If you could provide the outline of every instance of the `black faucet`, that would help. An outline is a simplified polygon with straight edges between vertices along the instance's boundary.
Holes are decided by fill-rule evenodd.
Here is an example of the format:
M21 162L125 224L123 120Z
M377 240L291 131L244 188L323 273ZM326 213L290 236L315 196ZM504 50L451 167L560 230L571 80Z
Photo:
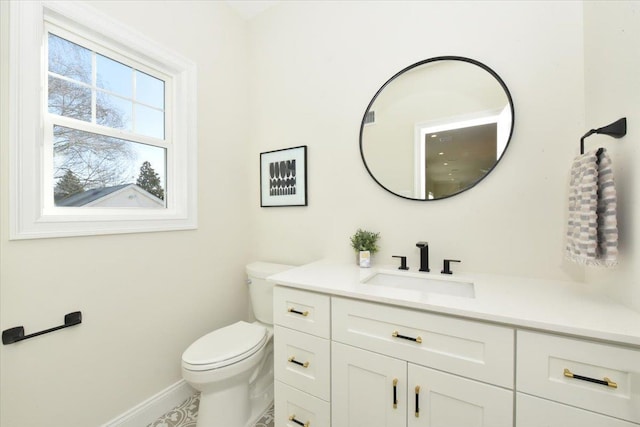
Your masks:
M429 259L428 242L421 241L416 243L416 247L420 248L420 267L419 271L425 272L429 272L430 271L429 266Z
M398 266L398 269L403 270L409 270L409 269L406 264L406 261L407 257L405 256L393 256L391 257L400 258L401 264L399 268Z
M444 274L452 274L452 272L450 268L450 263L453 262L457 262L457 263L461 262L460 260L446 259L444 259L443 264L443 270L441 270L441 273Z

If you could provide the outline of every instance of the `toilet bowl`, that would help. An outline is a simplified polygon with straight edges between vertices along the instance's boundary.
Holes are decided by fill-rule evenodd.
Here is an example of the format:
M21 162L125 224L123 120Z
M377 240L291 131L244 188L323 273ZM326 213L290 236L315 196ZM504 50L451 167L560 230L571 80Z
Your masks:
M199 338L185 350L182 356L182 375L184 380L201 393L196 427L248 427L253 425L273 401L273 360L272 297L273 285L265 280L268 276L293 267L284 265L258 262L247 265L249 291L256 320L252 323L241 321L213 331Z

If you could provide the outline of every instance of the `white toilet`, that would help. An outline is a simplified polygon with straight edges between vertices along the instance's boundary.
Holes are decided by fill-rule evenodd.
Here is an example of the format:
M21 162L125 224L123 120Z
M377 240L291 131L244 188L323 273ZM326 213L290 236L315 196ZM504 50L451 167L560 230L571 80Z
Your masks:
M198 339L186 349L182 356L182 376L186 382L201 393L197 422L197 427L245 427L252 426L273 401L273 312L272 301L273 285L264 280L271 275L292 268L292 266L261 262L255 262L246 266L251 301L256 321L252 323L241 321L214 331Z

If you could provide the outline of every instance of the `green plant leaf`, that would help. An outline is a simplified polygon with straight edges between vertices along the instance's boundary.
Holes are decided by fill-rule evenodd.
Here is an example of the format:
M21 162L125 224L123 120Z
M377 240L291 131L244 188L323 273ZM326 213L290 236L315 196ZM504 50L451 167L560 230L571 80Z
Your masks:
M350 237L351 244L353 248L356 252L363 251L368 251L372 254L376 253L379 249L377 242L380 237L380 233L363 230L359 228L354 235Z

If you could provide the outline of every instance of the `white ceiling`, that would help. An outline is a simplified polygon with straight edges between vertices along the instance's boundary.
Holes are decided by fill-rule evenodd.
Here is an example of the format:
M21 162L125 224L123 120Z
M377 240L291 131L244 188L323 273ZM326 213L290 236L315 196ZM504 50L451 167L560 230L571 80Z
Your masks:
M225 0L227 4L237 11L242 17L248 20L259 14L265 10L271 7L280 2L280 0Z

